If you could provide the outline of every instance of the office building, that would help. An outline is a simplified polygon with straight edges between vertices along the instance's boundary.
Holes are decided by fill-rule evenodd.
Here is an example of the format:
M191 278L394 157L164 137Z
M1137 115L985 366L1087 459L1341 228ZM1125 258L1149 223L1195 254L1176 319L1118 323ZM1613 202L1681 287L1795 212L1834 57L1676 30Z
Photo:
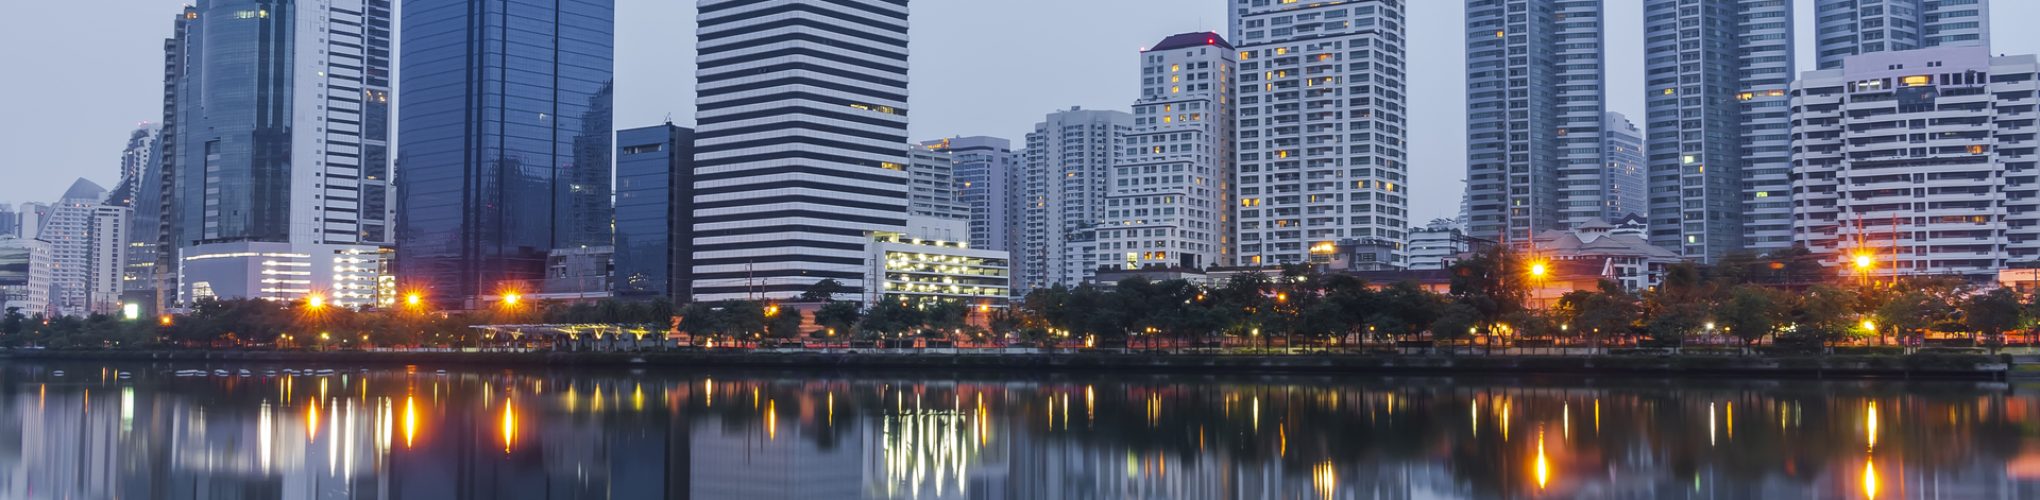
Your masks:
M1788 2L1732 0L1644 0L1647 152L1651 242L1690 258L1711 261L1734 251L1776 251L1791 245L1791 210L1786 196L1790 183L1788 90L1794 66L1792 5Z
M156 143L160 136L161 127L155 124L145 122L132 132L121 153L118 184L108 195L107 204L132 207L144 186L153 187L153 183L145 179L145 173L158 151Z
M136 187L136 221L131 230L130 247L137 255L130 257L131 264L136 259L151 259L152 265L147 274L147 291L139 290L140 284L124 288L124 300L149 306L150 313L159 313L176 304L178 287L176 281L181 236L177 190L181 116L180 112L187 55L186 50L198 13L197 6L187 6L174 17L171 34L163 42L163 101L159 135L155 142L156 150L143 172L144 179Z
M307 301L315 297L334 307L351 308L395 306L395 294L385 288L384 282L390 278L383 272L383 260L389 255L377 248L354 245L293 244L268 242L223 242L188 247L180 256L181 283L187 301L236 298L289 302Z
M45 241L29 238L0 234L0 314L18 308L19 313L28 317L53 315L50 305L54 265L51 245Z
M1305 3L1261 0L1233 0L1233 42L1239 49L1238 196L1241 206L1237 212L1239 265L1260 266L1316 261L1327 257L1310 251L1348 239L1403 240L1408 226L1404 0Z
M80 316L92 314L111 314L118 309L127 230L131 209L103 203L108 193L103 187L81 178L76 181L56 203L52 204L36 238L49 243L53 270L50 274L53 291L50 296L51 306L59 315Z
M22 232L22 217L14 205L0 202L0 236L8 236L23 237Z
M696 300L794 297L821 280L834 279L862 296L867 262L866 245L873 233L903 231L908 211L907 136L908 7L902 0L704 0L699 5L693 288Z
M323 2L284 2L260 0L203 0L184 12L171 39L166 41L165 129L165 158L157 173L169 177L171 189L161 197L157 208L169 208L168 223L151 224L143 231L170 231L174 247L159 244L156 251L188 256L210 253L209 247L226 244L283 244L307 248L344 244L370 252L393 243L390 150L392 11L391 0L330 0ZM204 275L203 270L177 270L180 276L219 284L228 277ZM214 287L219 290L258 288L259 282ZM221 299L253 297L214 294ZM186 305L195 296L180 295Z
M1111 172L1125 154L1125 137L1132 131L1133 117L1126 112L1074 109L1053 112L1028 135L1024 172L1024 208L1021 243L1024 275L1014 285L1016 295L1023 296L1035 289L1059 286L1075 287L1096 273L1096 231L1110 187Z
M502 0L407 3L402 14L402 82L399 171L401 218L397 232L399 286L439 308L478 309L510 292L534 292L544 279L548 257L554 249L609 245L608 187L610 183L614 16L614 0L563 0L537 3Z
M1604 191L1600 220L1620 220L1631 215L1640 216L1649 214L1647 165L1645 148L1645 139L1641 130L1623 114L1611 112L1606 114L1601 128L1603 138L1602 151L1605 162L1598 181Z
M1606 108L1602 2L1596 1L1528 0L1467 0L1467 168L1470 235L1526 246L1534 233L1563 228L1602 217L1611 203L1603 129Z
M955 174L955 165L952 153L923 144L908 145L909 162L908 166L909 216L959 220L969 220L970 210L962 201Z
M131 208L133 219L127 224L128 234L121 277L122 302L148 306L152 314L164 305L157 300L155 272L161 233L157 230L161 217L160 153L165 149L159 142L163 135L160 125L145 123L130 136L121 158L121 177L118 185L108 197L107 203Z
M1233 205L1230 187L1234 174L1234 105L1236 49L1216 33L1202 32L1170 36L1141 53L1141 97L1133 106L1134 127L1126 136L1124 156L1111 169L1097 234L1097 262L1122 270L1159 269L1198 270L1213 266L1232 266Z
M1948 46L1964 46L1989 47L1990 29L1989 0L1818 0L1815 6L1817 35L1816 50L1819 69L1841 69L1847 57L1852 55Z
M2036 171L2035 112L2040 65L2032 55L1993 57L1982 47L1943 47L1848 56L1840 68L1807 72L1793 87L1795 236L1798 243L1823 256L1839 273L1880 276L1960 274L1977 280L1992 279L2010 263L2040 260L2040 171ZM1857 267L1856 259L1863 258L1867 268Z
M666 297L685 302L691 289L688 276L691 272L692 240L693 130L668 124L619 131L615 134L618 147L616 172L615 289L617 295L627 297Z
M1023 209L1021 182L1023 155L1011 150L1011 142L1000 138L973 136L942 139L922 143L929 149L949 152L954 168L954 181L957 186L959 200L969 212L969 243L972 248L1006 251L1018 255L1016 247L1021 238Z

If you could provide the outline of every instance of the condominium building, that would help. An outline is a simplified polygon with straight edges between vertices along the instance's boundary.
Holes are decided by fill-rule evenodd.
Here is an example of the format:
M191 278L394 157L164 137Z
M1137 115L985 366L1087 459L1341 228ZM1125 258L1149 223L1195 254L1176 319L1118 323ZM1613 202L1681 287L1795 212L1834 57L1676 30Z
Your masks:
M1470 234L1526 246L1535 234L1603 217L1612 200L1603 132L1606 108L1602 2L1551 0L1468 0L1466 4L1467 144L1467 169Z
M1124 112L1074 108L1049 114L1027 137L1023 223L1021 242L1024 275L1016 281L1015 294L1024 295L1035 289L1062 286L1074 287L1097 272L1096 232L1110 188L1111 172L1125 154L1125 141L1133 126L1133 116Z
M834 279L860 294L865 290L866 246L872 233L904 231L908 212L907 135L908 7L901 0L703 0L699 5L699 25L693 281L695 300L794 297L821 280Z
M969 220L971 209L962 202L955 172L955 160L951 152L924 144L909 144L908 180L909 216L959 220Z
M158 248L158 252L192 253L197 247L227 243L269 243L295 245L352 245L368 251L393 244L392 223L396 213L391 185L392 7L391 0L329 0L321 2L280 2L264 0L203 0L185 12L166 51L165 139L178 142L164 147L172 189L166 193L175 248ZM224 280L186 269L178 274L208 280Z
M959 200L969 212L969 243L972 248L1005 251L1018 255L1022 252L1016 248L1022 229L1022 201L1021 176L1023 155L1012 151L1010 141L993 137L974 136L943 139L922 143L929 149L949 152L954 168L954 183L957 187Z
M1793 88L1795 241L1826 258L1840 272L1882 276L1959 274L1982 280L2011 263L2040 261L2040 156L2036 156L2036 102L2040 102L2040 65L2032 55L1993 57L1982 47L1945 47L1848 56L1840 68L1807 72ZM1858 257L1871 267L1858 268Z
M473 0L461 2L407 2L402 15L402 83L399 174L402 210L396 267L401 287L439 308L480 308L512 292L529 293L544 280L552 249L610 245L611 112L613 96L614 1L610 0L547 1Z
M43 220L36 239L49 243L51 254L51 307L60 315L74 316L114 313L118 308L128 224L132 209L103 203L108 193L105 189L85 179L78 179L50 209L47 218Z
M1816 3L1817 31L1816 53L1819 69L1841 69L1847 57L1852 55L1947 46L1989 46L1990 23L1989 0L1820 0Z
M1126 135L1124 156L1112 167L1097 232L1097 263L1123 270L1156 269L1200 270L1209 266L1232 266L1233 204L1230 186L1234 175L1234 105L1236 49L1215 32L1200 32L1172 35L1141 53L1141 98L1133 104L1133 129Z
M1713 260L1735 251L1765 251L1785 248L1791 245L1791 210L1785 196L1790 184L1788 89L1793 77L1793 10L1790 2L1745 0L1644 0L1644 23L1647 151L1650 242L1692 259Z
M1310 3L1268 0L1233 0L1232 41L1239 48L1238 121L1237 238L1239 264L1251 267L1319 260L1330 257L1311 252L1348 239L1404 240L1408 214L1404 0L1374 0Z

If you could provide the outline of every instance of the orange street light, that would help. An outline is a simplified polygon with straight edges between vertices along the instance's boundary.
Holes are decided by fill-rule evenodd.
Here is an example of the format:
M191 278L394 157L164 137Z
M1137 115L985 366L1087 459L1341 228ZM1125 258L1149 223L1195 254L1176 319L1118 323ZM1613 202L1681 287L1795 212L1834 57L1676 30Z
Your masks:
M775 304L765 306L764 313L766 317L775 317L780 313L780 308Z
M518 305L522 298L521 295L515 292L506 292L502 297L502 301L504 305L513 307Z
M1542 278L1548 274L1549 270L1547 264L1543 262L1533 262L1530 267L1530 274L1534 277Z
M321 309L326 306L325 298L322 296L314 294L307 297L307 304L310 309Z
M1875 265L1874 259L1869 253L1857 253L1854 258L1854 265L1857 269L1866 271Z
M414 308L418 307L422 305L422 295L414 292L407 295L405 300L407 305Z

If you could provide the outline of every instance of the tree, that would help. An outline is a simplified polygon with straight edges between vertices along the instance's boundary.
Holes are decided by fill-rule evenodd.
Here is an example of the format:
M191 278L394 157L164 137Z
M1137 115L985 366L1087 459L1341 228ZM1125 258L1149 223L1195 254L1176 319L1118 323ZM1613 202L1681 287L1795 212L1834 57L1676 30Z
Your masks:
M1560 298L1554 311L1564 330L1576 335L1589 336L1596 346L1607 335L1625 335L1632 331L1638 317L1639 307L1638 298L1613 280L1604 280L1597 291L1576 291L1568 293Z
M1727 298L1715 308L1715 315L1720 326L1743 341L1746 346L1768 335L1774 334L1783 327L1790 311L1786 299L1778 291L1758 285L1744 284L1731 288Z
M825 329L814 332L817 335L853 332L862 314L858 305L850 302L829 302L816 312L814 321Z
M969 306L961 302L955 301L932 301L922 308L922 324L928 328L928 336L932 338L942 338L961 331L968 327L968 316L971 310Z
M1501 248L1497 248L1456 263L1452 267L1451 294L1459 304L1471 307L1477 312L1481 323L1490 325L1500 322L1504 316L1522 309L1528 296L1524 283L1528 277L1511 274L1523 274L1509 266L1515 255Z
M922 324L921 311L900 301L888 300L880 300L863 316L860 326L864 333L881 338L896 338L904 336Z
M802 314L799 310L773 305L766 305L764 309L766 335L779 339L797 339L800 335L800 328L803 322Z
M2008 289L2001 288L1971 296L1964 301L1961 308L1962 318L1968 330L1974 334L1980 333L1994 345L2002 345L2002 333L2018 328L2024 321L2022 304L2017 293Z
M1470 336L1476 328L1480 325L1482 320L1480 311L1475 307L1460 303L1441 303L1436 322L1432 323L1430 330L1434 338L1445 340L1454 340Z
M27 317L22 312L22 308L18 307L7 307L5 310L4 319L0 319L0 335L11 337L21 334Z
M1433 322L1437 321L1443 309L1441 297L1423 289L1414 283L1405 281L1387 287L1376 295L1377 306L1365 321L1382 335L1413 337L1431 329Z
M799 299L804 302L833 302L833 296L848 292L847 287L837 280L829 277L810 286L800 295Z
M1827 285L1818 285L1808 289L1801 295L1793 312L1793 320L1798 328L1791 337L1824 343L1839 339L1851 329L1859 315L1856 309L1859 301L1858 295L1851 289Z

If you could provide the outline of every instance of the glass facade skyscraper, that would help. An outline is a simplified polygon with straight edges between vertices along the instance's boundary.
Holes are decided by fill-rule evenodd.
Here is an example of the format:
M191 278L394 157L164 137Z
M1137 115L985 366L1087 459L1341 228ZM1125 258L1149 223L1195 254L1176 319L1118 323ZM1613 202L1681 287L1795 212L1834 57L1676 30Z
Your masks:
M689 297L691 265L693 130L669 124L617 131L615 223L615 284L617 294L627 296L667 296L683 300Z
M439 307L475 306L481 297L498 295L507 289L532 289L543 276L547 253L554 248L608 244L607 203L589 204L596 196L606 203L609 181L611 83L613 74L614 0L434 0L408 2L402 14L403 53L399 175L398 273L406 292L420 292Z

